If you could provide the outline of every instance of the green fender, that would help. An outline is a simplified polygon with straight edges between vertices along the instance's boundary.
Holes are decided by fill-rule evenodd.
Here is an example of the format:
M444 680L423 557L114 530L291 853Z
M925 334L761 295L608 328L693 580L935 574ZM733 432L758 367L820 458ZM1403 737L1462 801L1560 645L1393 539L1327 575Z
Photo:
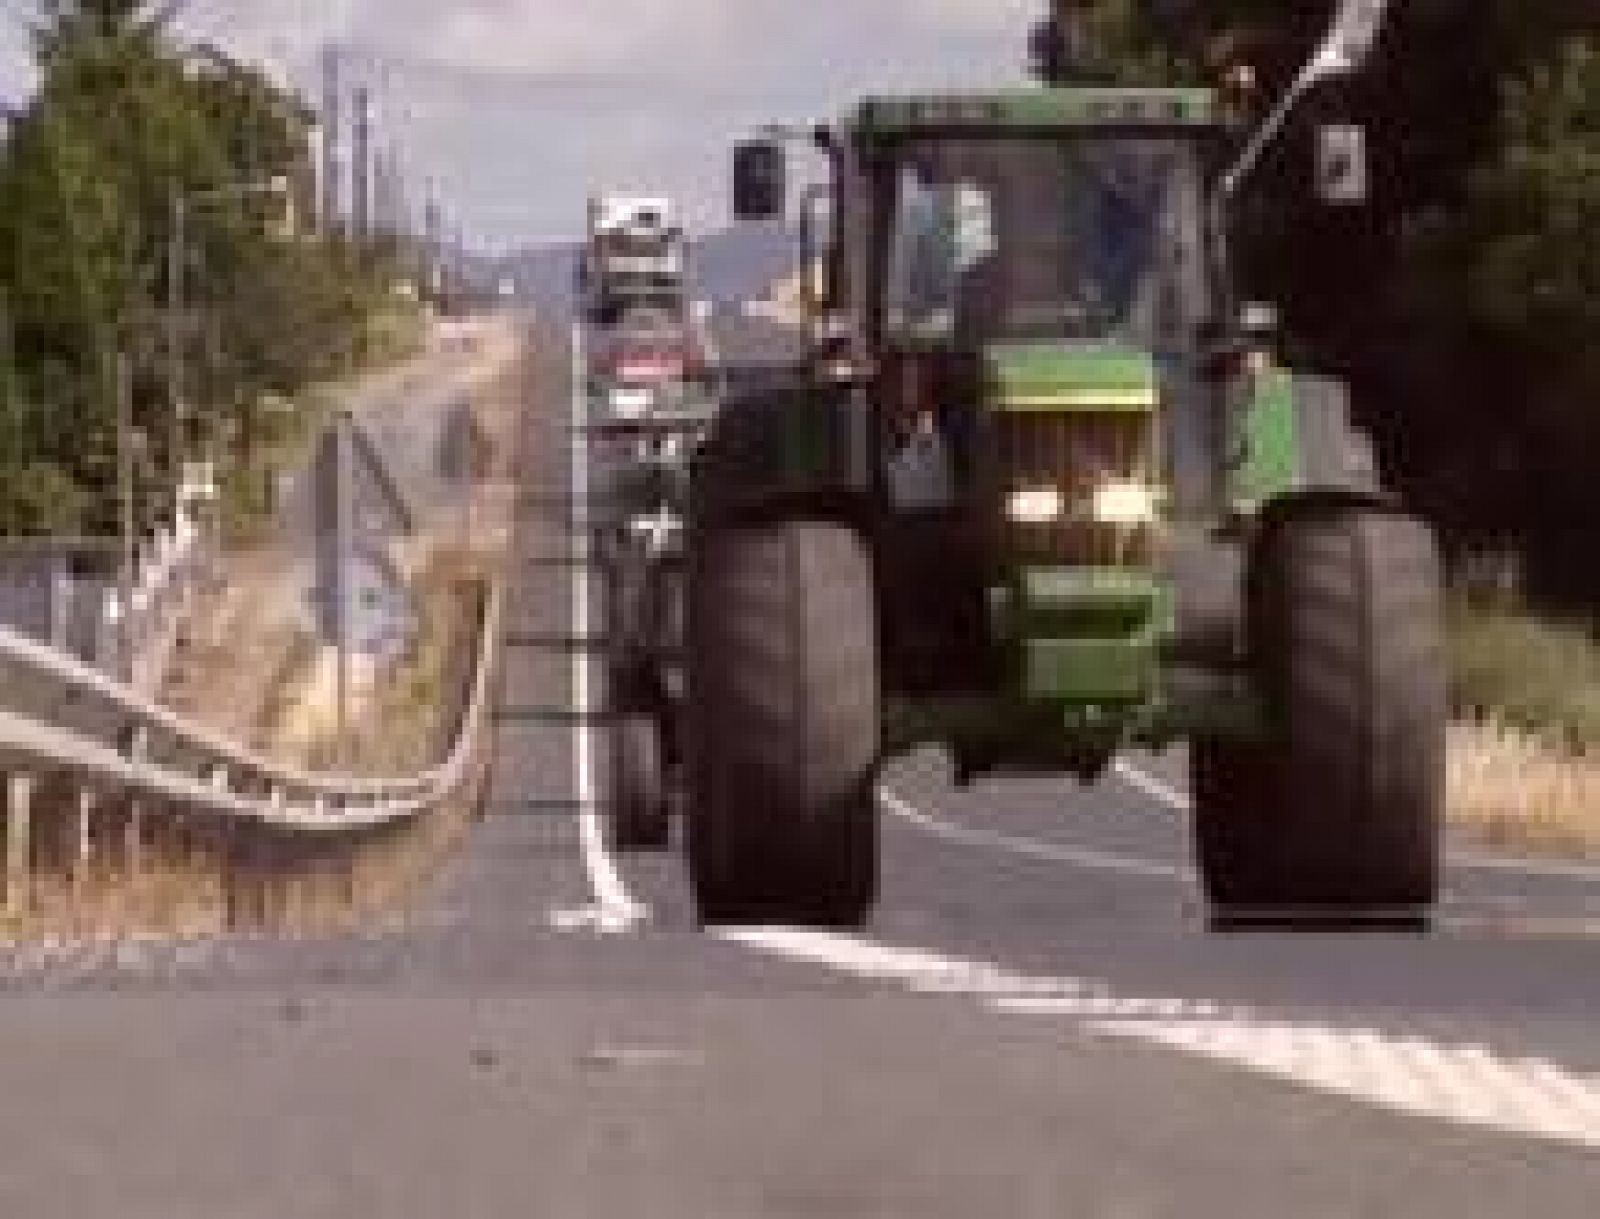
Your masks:
M1284 499L1330 495L1382 502L1385 497L1371 439L1353 424L1347 387L1335 379L1274 368L1260 376L1235 433L1238 445L1229 488L1231 505L1243 515L1253 515Z

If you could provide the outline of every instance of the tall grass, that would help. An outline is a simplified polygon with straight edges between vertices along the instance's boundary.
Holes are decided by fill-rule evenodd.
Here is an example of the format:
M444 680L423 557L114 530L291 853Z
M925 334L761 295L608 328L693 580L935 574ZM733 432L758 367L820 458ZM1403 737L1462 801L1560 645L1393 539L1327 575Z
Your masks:
M1541 618L1510 595L1460 596L1451 598L1448 627L1454 715L1449 754L1448 806L1451 818L1493 845L1558 853L1600 852L1600 641L1589 624Z
M1458 597L1452 601L1448 623L1453 707L1458 718L1471 722L1494 722L1529 734L1554 747L1581 754L1600 746L1600 645L1592 628L1580 623L1547 620L1508 603Z
M1576 755L1564 749L1555 749L1535 736L1503 725L1486 722L1456 725L1451 729L1448 772L1448 807L1451 820L1490 846L1555 854L1584 854L1600 851L1600 755Z

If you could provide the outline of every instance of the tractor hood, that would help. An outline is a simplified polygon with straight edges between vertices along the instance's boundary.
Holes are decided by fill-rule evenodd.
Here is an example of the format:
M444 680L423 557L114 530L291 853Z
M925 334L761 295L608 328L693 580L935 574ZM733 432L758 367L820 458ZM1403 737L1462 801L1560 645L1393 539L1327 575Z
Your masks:
M1008 412L1154 412L1159 402L1159 372L1153 355L1137 349L1103 345L1077 345L1054 342L1016 342L991 344L985 349L984 360L990 408Z

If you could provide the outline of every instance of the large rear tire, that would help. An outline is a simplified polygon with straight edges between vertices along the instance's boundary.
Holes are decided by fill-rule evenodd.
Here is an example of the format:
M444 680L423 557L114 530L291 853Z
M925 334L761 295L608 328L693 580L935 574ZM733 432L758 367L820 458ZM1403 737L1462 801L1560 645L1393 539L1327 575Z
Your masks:
M611 846L622 852L661 851L671 846L671 821L662 752L656 723L648 716L630 715L618 720L612 729L611 807L610 834Z
M1370 508L1334 507L1279 520L1264 535L1251 572L1250 651L1272 728L1263 742L1198 741L1191 756L1199 862L1205 890L1221 919L1416 919L1430 910L1438 893L1446 715L1439 560L1430 531L1414 519Z
M877 895L878 815L874 781L880 743L877 631L872 570L860 542L850 530L829 524L790 522L766 527L719 530L697 539L692 551L688 601L688 864L701 916L706 923L761 922L853 927L865 919Z
M614 714L651 715L659 709L658 683L655 671L655 654L650 629L651 575L647 558L629 550L625 539L614 539L607 551L604 568L606 630L604 641L611 704Z

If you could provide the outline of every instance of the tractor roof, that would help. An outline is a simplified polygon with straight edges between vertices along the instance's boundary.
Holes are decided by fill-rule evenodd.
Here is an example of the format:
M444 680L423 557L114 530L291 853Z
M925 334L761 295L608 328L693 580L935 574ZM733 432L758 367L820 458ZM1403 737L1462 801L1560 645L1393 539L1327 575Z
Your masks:
M1172 129L1177 128L1215 128L1222 120L1215 94L1211 90L1191 88L1035 87L988 93L961 93L867 98L852 114L849 125L864 136L894 139L922 134L1002 134L1010 130L1020 134L1103 127Z

